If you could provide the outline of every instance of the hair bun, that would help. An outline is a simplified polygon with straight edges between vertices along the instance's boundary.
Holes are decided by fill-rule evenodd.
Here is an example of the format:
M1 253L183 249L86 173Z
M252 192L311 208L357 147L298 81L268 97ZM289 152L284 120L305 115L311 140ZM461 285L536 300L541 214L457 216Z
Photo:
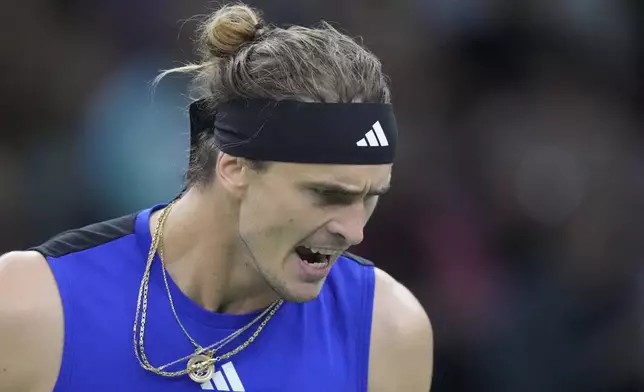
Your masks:
M218 58L233 56L243 45L254 40L256 36L258 29L263 26L263 22L256 11L246 5L240 4L235 4L222 7L217 11L202 25L200 38L204 54Z

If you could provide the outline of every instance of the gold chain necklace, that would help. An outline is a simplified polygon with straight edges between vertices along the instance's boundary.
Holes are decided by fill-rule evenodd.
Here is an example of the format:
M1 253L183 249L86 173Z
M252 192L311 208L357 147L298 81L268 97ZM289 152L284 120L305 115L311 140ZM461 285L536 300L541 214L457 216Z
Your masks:
M272 304L253 320L245 326L234 332L225 338L206 347L202 347L190 336L177 315L168 284L165 268L161 255L162 251L159 245L165 221L175 202L168 205L162 212L156 225L148 255L146 266L139 290L133 332L133 339L135 355L141 366L145 369L159 375L169 377L176 377L188 374L193 381L200 383L210 380L214 373L214 363L229 358L244 349L253 342L283 303L282 298ZM152 262L157 249L159 249L164 279L173 314L180 327L186 336L197 349L196 352L164 365L157 367L152 366L147 358L144 348L144 339L147 310L149 282ZM252 326L263 317L264 318L255 331L247 340L236 348L224 354L214 357L216 352ZM179 371L165 371L168 367L186 360L188 360L186 369ZM139 319L141 320L139 328Z
M194 338L189 334L179 318L175 308L174 303L167 278L167 273L163 261L162 248L160 245L159 250L159 254L162 265L162 269L165 286L173 315L184 334L190 341L199 353L204 353L211 357L226 344L238 336L249 328L261 318L267 314L272 307L276 305L277 301L272 304L257 317L252 321L225 338L205 348L198 344ZM215 348L208 349L212 347Z

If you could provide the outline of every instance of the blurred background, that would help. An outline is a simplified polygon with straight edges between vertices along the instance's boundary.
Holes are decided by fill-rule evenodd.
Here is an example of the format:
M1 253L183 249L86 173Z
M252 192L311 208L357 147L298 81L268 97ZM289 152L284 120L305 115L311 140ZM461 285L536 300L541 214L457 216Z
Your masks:
M386 196L367 229L365 242L355 250L402 281L421 299L433 322L436 344L433 392L644 392L644 270L642 266L644 194L644 2L632 0L322 0L293 1L265 0L247 2L261 8L267 21L279 24L312 24L323 18L353 36L359 36L381 59L393 85L393 96L401 133L401 147L391 194ZM18 4L5 4L0 81L0 252L36 245L60 231L125 214L169 199L181 190L188 149L186 79L168 78L153 93L149 84L159 71L193 59L191 40L196 23L192 17L217 6L202 0L113 0L109 1L23 0Z

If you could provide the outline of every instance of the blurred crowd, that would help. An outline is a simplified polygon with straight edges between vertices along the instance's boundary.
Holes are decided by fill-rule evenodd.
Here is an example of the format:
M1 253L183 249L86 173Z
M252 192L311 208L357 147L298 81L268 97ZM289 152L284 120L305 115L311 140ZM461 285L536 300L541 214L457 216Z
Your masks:
M633 0L315 0L301 1L247 1L261 8L267 21L279 25L315 23L322 18L361 40L380 57L393 85L393 99L401 131L400 157L395 167L392 192L384 198L366 231L366 240L354 250L405 283L421 300L433 321L436 350L433 392L644 392L644 269L642 265L644 224L644 132L644 3ZM119 0L86 2L75 0L26 0L6 6L0 96L0 252L34 245L63 230L124 214L170 199L181 190L188 149L186 79L169 77L153 92L149 84L159 71L193 59L192 45L195 17L217 6L202 0Z

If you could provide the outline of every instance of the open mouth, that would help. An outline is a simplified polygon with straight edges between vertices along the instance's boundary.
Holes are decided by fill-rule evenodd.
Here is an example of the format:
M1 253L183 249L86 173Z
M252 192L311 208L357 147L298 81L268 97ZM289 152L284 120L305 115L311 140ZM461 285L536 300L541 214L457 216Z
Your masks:
M318 248L303 246L299 246L295 248L295 251L300 258L308 264L313 267L324 268L329 265L333 257L340 253L339 251L335 250L330 250Z

